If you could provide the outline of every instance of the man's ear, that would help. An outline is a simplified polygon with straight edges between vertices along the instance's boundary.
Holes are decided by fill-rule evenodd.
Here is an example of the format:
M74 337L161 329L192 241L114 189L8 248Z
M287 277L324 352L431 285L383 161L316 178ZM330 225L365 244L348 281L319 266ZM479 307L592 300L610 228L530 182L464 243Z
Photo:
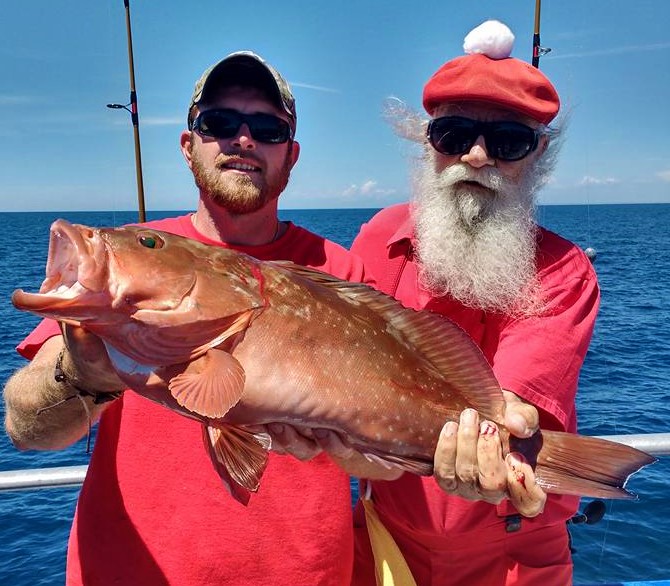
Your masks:
M291 162L292 160L291 169L296 164L299 158L300 152L300 145L297 141L293 141L292 143Z
M192 169L192 159L191 155L192 151L192 136L191 131L183 130L180 136L180 148L189 168Z
M546 135L542 135L539 137L539 141L537 149L538 156L541 156L546 150L549 144L549 137Z

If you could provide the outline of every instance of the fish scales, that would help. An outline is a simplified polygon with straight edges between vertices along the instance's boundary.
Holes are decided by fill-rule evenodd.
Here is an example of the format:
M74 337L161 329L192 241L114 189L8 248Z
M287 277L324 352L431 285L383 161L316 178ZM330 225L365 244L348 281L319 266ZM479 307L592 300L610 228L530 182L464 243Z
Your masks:
M400 443L405 446L406 454L417 456L420 452L412 443L417 425L422 419L430 422L419 426L439 433L439 423L445 418L428 405L418 412L415 421L397 422L393 425L394 437L389 437L390 413L398 413L404 400L417 401L417 388L428 386L428 381L416 379L420 373L404 366L400 352L386 355L389 360L381 360L377 335L372 334L371 323L361 330L358 326L363 320L359 313L343 314L339 306L333 307L309 297L300 302L320 327L312 328L309 321L295 320L286 323L286 305L274 302L257 318L233 353L240 362L246 365L247 381L253 381L254 395L264 402L280 384L284 401L280 408L286 412L285 422L301 427L306 420L313 426L346 431L351 437L348 443L357 448L356 436L368 434L379 442L388 441L391 446ZM239 413L234 407L229 413L229 418L243 424L276 421L276 413L268 413L269 421L259 421L261 405L254 407L253 413ZM265 274L265 291L272 296L275 281L282 283L284 275L276 275L268 270ZM273 338L292 340L292 344L277 344ZM271 364L272 378L267 377L267 364ZM393 338L392 344L403 344L400 339ZM363 399L366 406L359 405Z

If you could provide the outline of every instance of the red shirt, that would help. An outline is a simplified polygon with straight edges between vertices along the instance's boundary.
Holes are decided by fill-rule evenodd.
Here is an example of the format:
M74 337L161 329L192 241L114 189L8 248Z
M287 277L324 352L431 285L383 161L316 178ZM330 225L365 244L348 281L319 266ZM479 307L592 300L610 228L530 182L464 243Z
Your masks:
M323 454L308 463L272 453L259 490L245 508L230 496L215 473L203 443L200 424L164 408L130 391L103 412L87 476L79 497L68 548L67 585L188 586L212 584L259 585L348 585L351 577L353 550L349 477ZM279 240L264 246L235 248L264 260L284 259L325 271L343 279L364 281L362 262L340 246L290 223L288 230ZM45 320L17 348L26 358L32 358L46 338L60 333L54 321ZM195 231L190 215L148 223L152 227L217 245Z
M548 230L540 229L538 237L537 266L543 292L549 301L548 310L540 317L514 320L466 307L450 297L435 298L418 284L416 263L412 253L413 224L406 204L385 209L364 225L352 248L363 260L381 290L394 296L405 305L417 309L429 309L451 318L467 331L484 352L502 386L539 407L541 428L576 431L576 419L574 405L579 373L590 341L599 304L599 287L591 263L578 247ZM550 495L543 513L534 519L524 519L520 533L506 533L504 516L517 512L506 502L498 506L447 496L432 479L405 474L396 482L373 482L373 497L378 514L407 556L407 560L419 584L458 584L458 571L453 564L443 564L445 574L443 583L428 550L452 550L467 547L480 547L492 554L491 543L545 526L561 524L575 513L579 499L575 497ZM523 546L532 559L533 540ZM538 561L545 555L538 550ZM356 518L361 519L361 511L357 511Z

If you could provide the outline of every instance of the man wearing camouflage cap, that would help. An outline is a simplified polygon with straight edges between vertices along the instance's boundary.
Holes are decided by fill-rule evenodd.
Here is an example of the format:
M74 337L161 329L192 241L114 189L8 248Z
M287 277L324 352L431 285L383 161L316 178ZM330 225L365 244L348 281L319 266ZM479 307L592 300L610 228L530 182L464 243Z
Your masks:
M306 462L271 452L260 490L245 508L229 495L216 473L204 445L200 425L120 387L98 339L77 329L67 328L68 348L55 322L43 321L18 348L23 355L34 360L9 381L5 390L8 433L17 446L24 449L61 449L87 434L88 413L101 420L87 477L80 495L68 546L67 585L97 585L188 586L212 584L255 586L268 583L309 586L320 585L349 586L353 555L349 477L323 453ZM215 245L235 248L264 260L284 259L325 271L347 280L365 281L361 262L343 248L276 216L278 199L300 154L295 137L297 118L294 100L287 83L276 70L254 53L242 52L230 55L205 72L196 85L187 116L188 129L181 133L181 149L200 193L196 212L148 223L153 227ZM273 445L291 441L293 429L273 429ZM59 356L67 379L55 383L53 374ZM77 395L80 388L94 396ZM80 400L57 402L78 396Z

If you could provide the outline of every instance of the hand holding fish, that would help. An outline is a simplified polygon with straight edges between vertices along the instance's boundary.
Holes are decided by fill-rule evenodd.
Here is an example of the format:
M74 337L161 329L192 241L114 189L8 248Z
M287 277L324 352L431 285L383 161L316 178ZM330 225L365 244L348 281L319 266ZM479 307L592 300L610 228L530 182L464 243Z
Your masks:
M107 405L107 397L114 398L116 392L125 388L113 369L101 340L82 328L61 324L63 335L50 337L38 351L28 367L16 372L7 383L4 390L6 409L5 428L14 445L19 449L63 449L90 432L90 426L100 415Z
M481 420L475 409L466 409L461 413L459 423L452 421L447 422L441 432L434 458L434 475L438 484L445 492L470 500L481 500L494 504L500 503L504 498L508 498L519 513L527 517L533 517L542 512L547 497L545 492L536 484L533 469L521 454L510 454L504 459L498 426L491 421ZM517 438L529 437L537 430L539 419L537 411L532 405L524 402L511 392L503 391L506 403L505 412L505 425Z
M67 373L67 379L79 387L97 395L108 393L119 393L125 390L126 386L117 375L109 358L102 340L82 327L72 325L65 323L60 323L67 355L69 366Z

